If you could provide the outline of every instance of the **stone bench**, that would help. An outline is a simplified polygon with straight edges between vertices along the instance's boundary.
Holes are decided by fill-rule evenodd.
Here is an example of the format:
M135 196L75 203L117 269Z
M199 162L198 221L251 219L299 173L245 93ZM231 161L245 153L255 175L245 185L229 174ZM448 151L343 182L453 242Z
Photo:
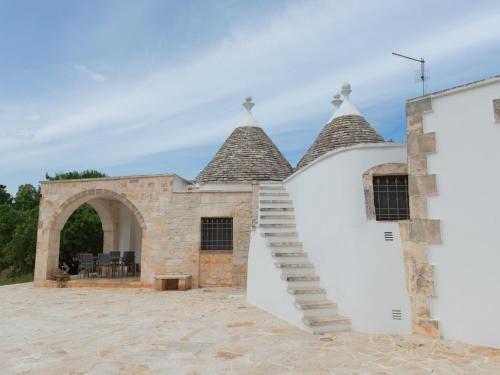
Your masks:
M156 291L171 290L184 290L191 289L191 285L192 277L191 275L175 274L168 274L164 275L156 275L154 278L154 288Z

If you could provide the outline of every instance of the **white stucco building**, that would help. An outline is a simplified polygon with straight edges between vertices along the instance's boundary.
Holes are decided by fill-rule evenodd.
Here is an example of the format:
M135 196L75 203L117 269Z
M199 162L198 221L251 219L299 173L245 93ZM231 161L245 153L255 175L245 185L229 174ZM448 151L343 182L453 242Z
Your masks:
M84 202L93 206L101 218L104 234L104 251L133 251L141 269L140 284L150 286L155 275L167 273L189 274L193 279L193 287L220 286L246 286L248 302L301 328L316 333L352 329L357 331L405 334L412 333L463 341L475 344L500 347L500 273L497 269L500 261L495 229L500 218L500 201L496 190L500 177L496 171L500 161L500 76L406 101L408 144L385 142L350 99L351 87L346 83L332 101L335 112L295 168L291 166L250 113L254 104L249 97L245 102L246 116L193 182L175 175L139 176L42 183L42 196L38 236L35 281L38 286L54 285L52 275L58 264L60 232L71 213Z

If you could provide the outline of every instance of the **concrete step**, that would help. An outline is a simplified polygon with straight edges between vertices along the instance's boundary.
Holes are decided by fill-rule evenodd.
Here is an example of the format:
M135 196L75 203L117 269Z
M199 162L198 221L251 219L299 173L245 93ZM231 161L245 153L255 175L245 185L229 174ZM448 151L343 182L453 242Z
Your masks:
M279 227L280 226L277 227L263 228L262 227L260 232L261 236L265 237L264 234L265 233L290 233L295 231L295 228Z
M261 219L259 220L259 224L282 224L295 225L295 219L275 219L271 218L273 219Z
M314 274L306 275L302 274L298 275L286 275L282 274L281 279L286 281L289 288L315 287L320 287L319 283L320 277Z
M288 288L288 292L293 295L297 295L322 294L326 294L326 290L322 288L318 287L303 287L299 288Z
M305 252L301 251L290 251L278 249L271 252L274 257L306 257L309 255Z
M292 207L260 207L261 214L262 213L269 214L280 213L278 214L287 213L294 211L294 208Z
M295 220L295 216L293 215L289 215L283 214L280 212L272 212L272 211L267 213L264 215L260 215L259 219L262 220Z
M308 262L307 253L303 252L287 252L279 251L277 252L276 251L272 252L272 254L275 259L278 263L297 263L301 262L306 263Z
M296 242L273 242L267 241L267 246L272 249L279 249L291 251L300 251L304 248L303 247L302 243L298 241Z
M271 197L279 197L288 198L289 196L289 194L285 191L261 191L259 194L260 197L264 197L264 199Z
M326 290L322 288L318 287L289 287L288 292L293 295L294 295L296 302L311 301L322 301L326 300Z
M281 223L277 223L269 224L265 223L261 223L258 225L262 228L296 228L295 224Z
M259 207L262 208L282 208L280 209L287 208L293 208L293 204L289 203L260 203Z
M320 279L320 277L316 275L283 275L282 274L281 279L288 282L307 281L319 281Z
M286 270L297 269L314 269L314 265L312 263L308 262L285 262L287 263L281 262L276 262L275 265L278 268Z
M322 301L308 301L296 302L295 305L297 308L303 312L304 317L324 317L333 316L337 315L337 304L327 300Z
M289 247L298 248L296 249L302 248L302 242L299 241L299 237L265 237L267 241L267 244L271 247Z
M282 273L281 277L299 276L303 277L308 276L314 276L316 275L314 265L310 264L312 265L309 267L300 267L286 266L276 265L277 263L276 264L275 262L276 267L281 269L281 273ZM294 263L292 262L287 262L290 263ZM305 262L308 263L310 262Z
M282 190L285 191L285 189L283 185L281 184L260 184L259 187L260 191L278 191Z
M298 239L298 232L282 231L281 228L277 228L281 230L277 231L272 231L272 229L268 229L263 232L261 236L268 238L280 238L278 239L287 238L293 238Z
M262 205L263 204L280 204L289 205L293 204L292 200L286 199L262 199L258 202Z
M309 328L310 328L313 333L318 334L330 332L334 332L349 331L351 327L351 323L349 319L345 317L337 315L333 315L335 316L305 317L302 322Z

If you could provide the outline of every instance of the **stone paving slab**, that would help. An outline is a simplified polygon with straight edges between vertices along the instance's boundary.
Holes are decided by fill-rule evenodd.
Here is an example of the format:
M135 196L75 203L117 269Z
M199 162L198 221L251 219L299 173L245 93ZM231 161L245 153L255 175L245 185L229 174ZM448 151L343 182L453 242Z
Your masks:
M149 289L103 289L97 288L63 289L35 288L30 283L0 287L0 374L208 374L450 374L500 374L500 351L453 342L410 336L374 335L350 332L317 336L304 332L256 308L246 304L244 290L228 288L181 291L155 292Z

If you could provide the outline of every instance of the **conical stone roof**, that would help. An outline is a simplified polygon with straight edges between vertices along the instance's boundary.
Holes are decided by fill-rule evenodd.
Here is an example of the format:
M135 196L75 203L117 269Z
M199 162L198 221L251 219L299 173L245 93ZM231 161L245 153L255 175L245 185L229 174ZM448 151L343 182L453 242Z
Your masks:
M349 102L348 97L351 91L350 85L346 84L342 89L344 100L340 100L338 94L332 102L336 107L337 110L335 114L325 126L319 135L298 163L296 169L302 168L321 156L337 148L364 143L379 143L385 141L371 126L353 105Z
M290 175L294 170L276 146L263 130L257 124L250 111L253 106L251 98L247 98L244 104L247 114L241 125L234 130L208 164L199 174L196 179L197 183L237 182L237 183L257 181L281 181Z

